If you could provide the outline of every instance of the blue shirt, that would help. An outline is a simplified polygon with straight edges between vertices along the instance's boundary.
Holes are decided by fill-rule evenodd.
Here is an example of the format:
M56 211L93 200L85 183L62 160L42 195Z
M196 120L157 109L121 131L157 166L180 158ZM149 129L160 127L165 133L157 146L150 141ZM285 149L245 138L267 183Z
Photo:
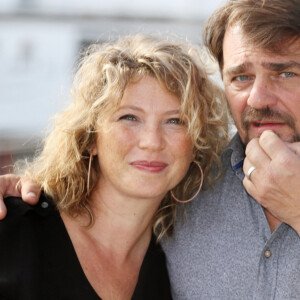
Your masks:
M167 262L174 299L228 299L232 300L237 299L278 299L282 300L293 299L300 299L300 236L287 224L281 223L272 234L264 212L260 204L247 193L243 186L242 181L244 177L242 166L244 151L240 138L237 134L222 155L223 169L223 177L213 187L200 193L198 197L186 206L186 216L182 218L180 210L175 227L174 235L163 243L164 250L167 256Z

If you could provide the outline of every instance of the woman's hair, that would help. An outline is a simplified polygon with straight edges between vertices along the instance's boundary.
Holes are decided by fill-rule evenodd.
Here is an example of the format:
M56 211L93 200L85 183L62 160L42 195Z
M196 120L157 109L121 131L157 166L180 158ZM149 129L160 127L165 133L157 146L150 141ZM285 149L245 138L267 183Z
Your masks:
M203 39L205 44L219 64L221 71L223 67L223 42L225 33L228 27L235 25L239 25L248 41L257 47L275 52L286 50L279 48L286 42L291 42L300 37L300 4L299 0L228 0L225 4L213 13L209 19L205 27Z
M181 118L186 125L194 146L195 159L199 161L206 176L213 162L218 162L218 157L224 145L227 135L227 112L223 92L208 78L204 64L201 60L201 52L187 43L172 42L165 38L139 34L132 36L125 36L115 42L93 45L89 48L79 64L79 68L75 76L72 91L73 101L67 109L56 115L53 130L46 139L41 153L27 169L26 174L41 186L45 193L51 196L59 209L74 217L85 212L92 213L87 193L87 185L89 157L89 151L96 142L96 130L119 105L127 85L131 82L136 81L145 76L153 76L168 91L178 97L181 103ZM154 231L159 238L172 232L177 204L168 193L162 202L154 218ZM199 184L201 178L199 169L192 164L186 178L175 190L177 195L186 198L190 197ZM89 190L93 189L101 172L98 162L94 159L92 164Z

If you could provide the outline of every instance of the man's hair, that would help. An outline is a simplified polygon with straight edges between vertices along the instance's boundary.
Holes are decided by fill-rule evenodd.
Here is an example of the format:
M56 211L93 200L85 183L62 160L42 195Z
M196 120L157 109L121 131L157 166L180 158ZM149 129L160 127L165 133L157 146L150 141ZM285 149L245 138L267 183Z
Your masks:
M87 51L80 64L74 80L72 92L73 101L67 109L56 116L53 130L46 139L41 153L28 168L26 174L43 188L45 193L51 196L59 209L73 216L87 212L93 213L88 202L87 185L89 158L89 152L95 144L97 131L101 126L118 107L127 85L131 82L136 82L143 77L152 76L169 92L177 97L181 104L181 118L186 126L193 143L195 159L200 162L206 176L212 164L218 160L218 156L222 150L227 132L227 127L225 99L222 90L209 79L199 50L185 42L171 41L165 38L139 34L132 36L125 36L114 42L92 45ZM163 200L154 220L154 231L159 237L172 231L177 204L168 193ZM189 198L199 184L201 177L198 167L191 167L188 173L189 179L178 185L176 195ZM93 159L89 190L95 186L101 173L97 159Z
M286 42L291 42L300 37L300 0L230 0L212 14L207 23L204 32L203 39L205 44L213 56L219 63L220 71L223 67L223 42L225 33L228 27L235 25L239 25L248 41L259 48L265 49L273 52L282 50L281 45Z

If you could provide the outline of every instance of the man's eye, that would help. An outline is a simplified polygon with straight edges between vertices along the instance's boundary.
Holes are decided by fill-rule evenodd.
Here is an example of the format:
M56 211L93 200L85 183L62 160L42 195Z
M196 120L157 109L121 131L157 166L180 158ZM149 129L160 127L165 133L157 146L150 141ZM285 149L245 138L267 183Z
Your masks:
M247 75L241 75L234 77L233 80L240 81L245 81L249 79L249 76Z
M295 76L295 73L291 72L284 72L280 73L280 76L286 78L290 78Z
M121 120L136 121L137 120L135 116L130 114L126 114L128 115L121 116L120 119Z

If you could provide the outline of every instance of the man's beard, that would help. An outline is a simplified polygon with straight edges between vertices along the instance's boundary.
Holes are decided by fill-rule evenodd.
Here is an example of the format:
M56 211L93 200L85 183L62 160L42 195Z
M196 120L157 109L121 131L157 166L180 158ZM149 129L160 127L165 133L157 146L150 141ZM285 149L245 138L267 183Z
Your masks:
M249 130L250 126L253 121L257 122L265 120L270 121L276 122L283 123L288 126L292 129L293 133L290 139L284 141L289 142L296 142L300 141L300 135L297 131L294 118L289 114L276 111L268 107L261 109L257 109L251 108L242 114L241 122L242 128L246 131L245 144L246 144L250 141ZM280 134L276 134L281 138Z

